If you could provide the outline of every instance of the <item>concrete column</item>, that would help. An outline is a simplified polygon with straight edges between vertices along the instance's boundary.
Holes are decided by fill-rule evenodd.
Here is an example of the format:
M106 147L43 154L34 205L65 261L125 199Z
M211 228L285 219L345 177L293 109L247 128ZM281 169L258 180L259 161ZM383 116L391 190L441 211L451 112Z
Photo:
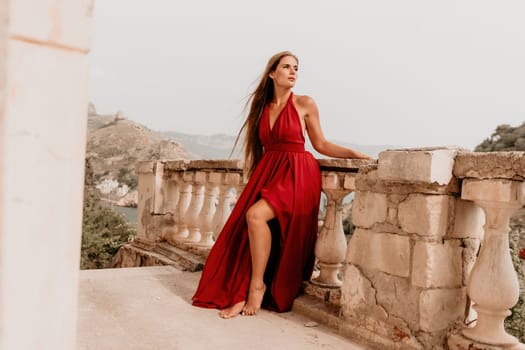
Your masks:
M78 279L82 217L82 206L88 95L88 67L87 56L91 31L92 1L80 0L62 1L0 0L0 243L0 349L74 349L76 345Z
M480 254L475 263L467 283L467 293L473 302L478 318L474 327L464 329L462 335L468 339L474 341L467 344L459 339L450 339L449 344L452 349L463 349L472 346L478 348L489 344L492 349L525 349L525 344L521 344L517 339L506 332L504 328L504 319L511 314L509 309L515 305L519 296L519 282L512 263L509 248L509 219L513 212L525 204L525 183L509 180L494 179L488 180L482 180L466 179L463 184L462 199L472 200L484 210L486 220L484 228L485 234L481 247Z
M188 162L183 160L172 161L164 160L157 163L155 174L155 198L153 212L161 215L170 214L175 215L179 198L179 189L180 175L183 169L179 170L178 168L182 168Z
M157 161L144 161L137 163L135 169L138 176L138 204L137 208L138 212L137 235L133 241L133 245L148 250L152 248L155 242L154 225L155 220L153 211L155 198L155 182L156 178L155 173L156 165Z
M326 287L339 287L342 283L338 276L344 260L347 246L342 224L342 203L343 199L350 191L343 188L340 176L335 173L330 173L326 174L322 174L322 188L327 197L326 215L323 226L316 243L315 250L315 254L319 261L320 269L320 275L311 282Z
M237 195L235 196L238 198L244 189L247 183L248 179L244 176L242 176L240 180L236 183L234 187L235 187Z
M201 237L200 230L199 216L201 209L203 205L204 197L204 184L206 181L206 172L197 171L195 173L192 185L192 193L191 202L186 214L188 222L188 236L185 240L189 242L199 242Z
M204 203L199 215L199 220L201 223L201 238L198 245L202 247L210 247L214 244L213 235L214 235L213 228L213 219L216 209L217 196L222 173L208 173L208 180L205 185L205 190Z
M213 229L215 236L216 241L224 226L224 225L228 218L231 213L231 203L234 198L234 196L231 189L241 181L241 175L236 173L228 173L223 176L223 181L220 186L219 192L217 209L214 216L213 223Z
M179 197L180 192L179 183L179 174L176 174L175 178L170 178L170 179L167 184L167 189L168 193L167 195L166 212L174 215L178 210L178 206L177 208Z
M5 230L2 224L4 221L4 204L6 196L5 180L6 166L5 161L7 150L7 126L5 114L7 79L7 60L8 32L8 1L4 0L0 0L0 303L3 303L4 298L3 294L2 283L4 280L4 270L3 265L4 255L3 251ZM4 316L0 305L0 348L3 348L4 330Z
M166 207L167 217L164 221L162 227L162 239L169 241L177 232L177 225L176 225L178 213L178 204L180 192L180 187L179 182L181 181L181 177L179 173L175 173L170 175L169 180L165 183L167 194L167 202Z
M154 214L161 214L165 213L165 205L164 205L167 200L166 192L167 182L164 175L164 163L160 161L155 162L153 189L154 192L153 197L153 201L151 204L151 212Z
M188 235L188 227L186 215L189 206L191 201L191 193L193 177L194 176L193 172L184 172L181 177L179 197L178 205L177 220L176 220L178 229L176 235L172 236L172 240L185 239Z

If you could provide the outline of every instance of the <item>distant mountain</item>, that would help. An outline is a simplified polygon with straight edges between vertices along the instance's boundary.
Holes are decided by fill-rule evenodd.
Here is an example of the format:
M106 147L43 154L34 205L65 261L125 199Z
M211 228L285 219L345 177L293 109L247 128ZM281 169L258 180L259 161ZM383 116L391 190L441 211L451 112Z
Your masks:
M169 131L164 133L185 146L192 158L213 159L224 159L228 158L231 152L236 136L222 134L208 135L197 135L187 134L173 131ZM388 149L399 148L399 146L375 145L357 145L345 142L338 141L334 141L335 143L364 153L376 158L381 151ZM232 158L242 158L242 140L239 141ZM316 152L307 139L306 148L318 158L324 158L326 157Z
M136 186L137 177L134 171L134 167L137 162L143 160L168 159L189 159L190 155L182 145L165 134L160 132L153 131L142 125L127 119L120 113L113 115L99 115L91 110L88 119L88 129L86 155L90 163L96 183L101 183L104 179L115 180L122 184L126 184L131 188Z
M195 135L182 133L174 131L163 132L174 140L184 145L190 154L191 158L196 159L227 159L232 151L236 136L222 134L208 135ZM234 153L231 158L236 159L241 158L242 150L242 140L240 140Z

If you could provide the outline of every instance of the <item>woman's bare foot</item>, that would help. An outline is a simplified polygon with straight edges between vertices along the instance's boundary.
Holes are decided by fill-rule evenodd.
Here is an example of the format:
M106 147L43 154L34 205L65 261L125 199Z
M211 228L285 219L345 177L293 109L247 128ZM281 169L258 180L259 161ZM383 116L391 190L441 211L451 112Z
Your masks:
M246 303L245 301L241 301L228 308L224 309L219 312L219 316L222 318L227 319L232 318L236 316L243 311L243 309Z
M266 286L263 282L263 284L259 286L250 286L247 302L242 311L242 315L247 315L249 316L254 315L260 310L262 302L266 289Z

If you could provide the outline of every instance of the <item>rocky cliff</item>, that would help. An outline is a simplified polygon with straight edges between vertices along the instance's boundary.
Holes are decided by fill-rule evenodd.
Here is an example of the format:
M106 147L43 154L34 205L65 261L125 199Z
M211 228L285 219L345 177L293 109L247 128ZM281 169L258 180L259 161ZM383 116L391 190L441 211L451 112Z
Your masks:
M127 119L121 112L111 115L98 115L94 108L90 105L88 119L88 128L86 156L92 168L95 181L102 193L104 198L118 202L122 205L133 205L136 200L134 190L137 184L137 177L134 171L135 164L141 160L172 159L187 159L191 157L182 145L165 134L151 130L142 125ZM127 194L127 199L122 197Z

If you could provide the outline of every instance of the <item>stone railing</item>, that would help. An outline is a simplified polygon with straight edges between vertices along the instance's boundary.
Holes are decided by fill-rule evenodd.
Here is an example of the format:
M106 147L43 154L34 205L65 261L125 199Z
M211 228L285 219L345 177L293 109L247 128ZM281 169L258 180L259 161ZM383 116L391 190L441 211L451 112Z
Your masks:
M523 345L504 331L502 322L518 299L519 287L508 249L508 221L511 213L525 204L525 158L523 153L473 153L450 149L382 151L377 164L356 160L319 160L322 172L322 189L327 199L326 212L315 249L319 267L311 282L305 285L307 293L319 296L326 303L338 305L333 325L342 333L378 349L522 349ZM120 250L115 266L132 266L168 264L191 270L200 269L215 238L227 217L234 198L244 185L240 161L162 161L141 163L136 167L139 174L139 220L136 240ZM352 221L356 228L348 244L342 229L342 198L355 191Z
M113 264L120 267L158 265L170 264L186 270L200 270L215 239L231 211L231 205L236 195L244 186L242 174L242 163L237 160L179 160L167 161L145 161L137 164L136 169L139 179L138 219L137 234L134 240L120 250Z
M113 265L119 267L173 264L184 269L195 270L200 269L224 223L230 214L233 201L244 186L245 180L242 175L242 163L237 160L181 160L171 161L141 161L136 168L139 179L138 223L137 234L133 242L121 249ZM372 161L353 160L319 159L322 176L322 189L327 198L325 213L324 224L316 244L315 252L319 262L320 270L313 283L328 288L339 288L342 283L340 277L347 245L342 225L342 205L344 197L354 191L355 178L359 169Z
M519 282L509 252L509 219L514 212L525 205L525 152L502 152L500 153L459 153L455 160L454 175L462 180L461 200L470 201L483 211L485 217L482 235L481 249L467 280L467 293L477 314L477 320L473 327L465 328L459 333L450 336L448 342L451 349L502 349L525 350L525 344L519 343L516 338L508 334L504 329L504 319L511 314L509 310L517 303L520 292Z
M333 159L318 159L321 170L322 182L322 190L326 197L326 203L325 214L323 221L315 247L315 253L319 266L319 274L312 279L312 283L319 286L330 288L336 288L341 286L342 282L339 276L341 272L346 252L347 243L343 228L343 222L342 211L344 198L355 190L355 179L360 168L372 163L369 161Z
M340 332L382 349L522 349L523 345L504 331L502 322L518 299L519 288L516 274L511 261L508 242L508 225L510 214L525 204L525 158L523 153L474 153L448 149L411 150L387 151L380 154L377 168L363 169L356 178L356 191L353 210L353 219L356 229L348 245L341 297Z

